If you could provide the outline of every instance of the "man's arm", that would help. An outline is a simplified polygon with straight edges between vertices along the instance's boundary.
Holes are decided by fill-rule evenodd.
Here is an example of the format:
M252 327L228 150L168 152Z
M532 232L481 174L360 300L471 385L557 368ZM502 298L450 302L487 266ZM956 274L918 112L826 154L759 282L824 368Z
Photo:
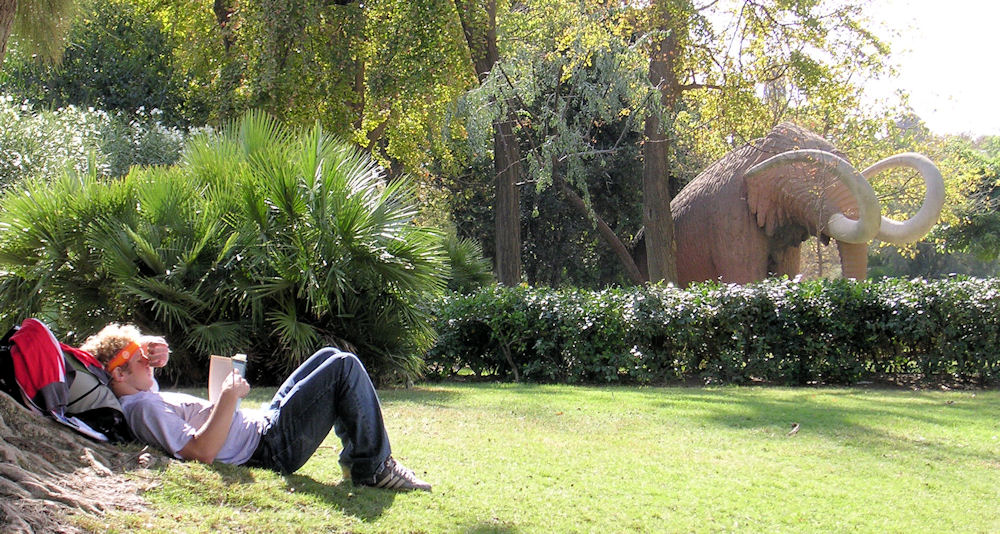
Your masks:
M219 400L212 408L209 418L181 450L176 453L185 460L194 460L205 463L212 463L227 439L238 401L247 395L249 391L249 385L238 373L233 372L223 382Z

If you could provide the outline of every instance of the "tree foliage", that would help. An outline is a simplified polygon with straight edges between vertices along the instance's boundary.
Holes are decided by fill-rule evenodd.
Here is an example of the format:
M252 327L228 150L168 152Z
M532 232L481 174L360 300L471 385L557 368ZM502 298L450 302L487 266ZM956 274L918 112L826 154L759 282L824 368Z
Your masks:
M956 210L956 221L942 232L949 251L958 252L968 252L983 260L994 261L1000 256L1000 138L993 137L982 141L981 148L966 145L959 150L957 155L971 170L968 197Z
M619 225L595 208L594 197L608 192L593 188L590 175L620 164L615 158L644 149L648 154L650 142L666 150L664 179L670 179L673 194L713 160L734 147L761 136L781 120L795 120L837 142L837 137L860 125L870 130L886 129L887 117L858 112L860 83L884 72L885 44L864 27L861 8L844 2L713 2L702 6L684 1L615 5L544 0L519 4L503 14L498 30L502 59L481 85L468 91L458 105L474 154L489 154L490 126L497 117L513 116L529 172L524 183L535 186L536 193L523 192L527 198L556 184L555 196L583 208L578 211L611 250L631 241L640 228L633 222ZM654 88L647 75L650 47L662 45L669 36L672 75ZM659 118L656 139L642 130L646 117ZM608 204L635 206L642 198L608 198ZM621 136L608 141L599 131L615 130ZM540 263L558 265L559 251ZM541 248L525 242L524 251ZM544 218L535 205L530 214Z
M308 125L318 120L325 128L359 144L396 172L418 172L427 155L439 141L440 119L453 96L472 80L465 67L457 21L451 4L443 0L352 2L327 2L312 0L263 0L234 4L223 18L208 10L203 3L173 1L150 6L177 40L189 39L178 58L215 122L228 119L252 108L263 109L289 124Z
M139 109L160 109L163 121L171 123L188 122L181 117L182 96L180 76L174 72L173 47L159 22L146 16L140 8L128 0L109 0L87 4L68 32L69 47L59 51L63 60L57 64L41 61L34 55L26 55L20 48L6 64L3 89L35 103L56 107L71 105L132 113ZM196 123L200 117L191 117Z

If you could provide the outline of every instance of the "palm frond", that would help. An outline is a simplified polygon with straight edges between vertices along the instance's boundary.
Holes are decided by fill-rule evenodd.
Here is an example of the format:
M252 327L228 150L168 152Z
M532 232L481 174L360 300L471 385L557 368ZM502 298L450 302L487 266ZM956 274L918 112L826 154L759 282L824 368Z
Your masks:
M249 341L246 335L246 327L242 323L231 321L217 321L209 323L189 325L186 330L185 344L196 353L205 355L212 354L222 354L227 355L242 351L246 352Z
M494 277L491 264L483 255L482 247L478 242L468 239L460 239L453 233L445 237L442 244L448 259L449 269L448 289L464 293L470 292L494 281Z
M155 319L164 323L171 329L194 322L198 317L199 313L207 308L207 302L195 292L156 278L144 277L135 277L122 284L122 291L126 294L136 297L153 311Z
M275 119L264 111L258 110L252 110L233 122L226 130L224 136L236 139L239 143L245 159L252 159L261 151L284 151L290 138L290 133Z
M288 365L293 368L316 349L320 337L314 325L298 320L298 314L292 305L285 304L281 309L275 309L267 314L267 319L272 328L272 332L276 335L281 345L288 353Z

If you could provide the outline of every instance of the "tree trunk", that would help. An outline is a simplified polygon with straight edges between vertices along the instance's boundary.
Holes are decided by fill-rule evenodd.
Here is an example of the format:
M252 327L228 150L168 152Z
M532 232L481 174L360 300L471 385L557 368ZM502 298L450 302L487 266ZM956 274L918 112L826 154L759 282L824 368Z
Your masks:
M17 0L0 0L0 66L2 66L5 55L10 34L17 8Z
M510 286L518 285L521 280L521 256L520 211L518 184L522 174L520 150L510 120L499 119L494 122L495 222L495 248L494 263L496 275L499 283ZM469 49L472 62L478 80L482 80L493 68L499 59L496 32L496 0L487 0L480 6L473 0L454 0Z
M676 247L674 242L672 216L670 206L671 198L669 188L668 165L666 159L666 137L660 130L659 117L651 116L646 120L645 133L643 180L643 218L647 263L648 281L653 282L664 281L676 283L677 279L675 256Z
M671 197L669 188L668 139L658 114L652 112L646 120L645 129L643 180L643 218L649 282L665 281L676 283L677 277L672 217L670 207ZM658 0L656 8L660 18L660 29L670 32L652 44L650 54L649 81L660 90L660 100L664 113L673 114L680 92L680 83L675 72L675 62L678 51L678 34L685 26L684 21L675 20L665 5L665 0Z
M66 515L80 512L99 515L109 510L141 511L144 506L137 484L121 474L123 470L149 466L154 462L166 462L165 458L136 450L129 452L113 446L94 442L46 418L33 414L5 393L0 393L0 532L77 532L66 520Z
M498 283L509 286L515 286L521 282L521 264L520 251L521 247L519 194L517 183L521 173L520 152L509 121L496 121L494 125L494 161L495 183L495 236L496 240L495 267Z

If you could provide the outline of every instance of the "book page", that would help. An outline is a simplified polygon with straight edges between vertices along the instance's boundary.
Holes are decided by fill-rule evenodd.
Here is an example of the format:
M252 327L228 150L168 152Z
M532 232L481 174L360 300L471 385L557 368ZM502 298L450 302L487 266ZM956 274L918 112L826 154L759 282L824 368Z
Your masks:
M208 388L209 392L209 401L213 404L217 403L221 390L221 386L226 377L233 371L233 363L231 358L215 355L211 355L210 363Z

